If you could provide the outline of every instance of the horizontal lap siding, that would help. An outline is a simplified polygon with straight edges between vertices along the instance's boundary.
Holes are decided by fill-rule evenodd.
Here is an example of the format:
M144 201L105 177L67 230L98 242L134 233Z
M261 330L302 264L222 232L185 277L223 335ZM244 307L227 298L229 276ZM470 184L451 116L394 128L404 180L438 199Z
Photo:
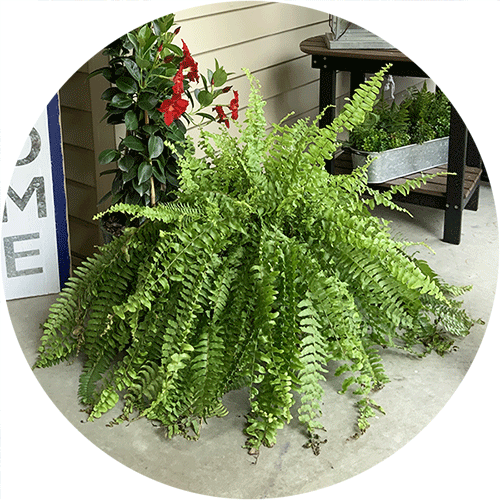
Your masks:
M220 14L228 12L234 12L240 10L245 10L272 3L273 2L261 1L234 1L232 2L225 2L202 5L188 10L178 12L176 15L176 23L180 25L191 19L198 19L204 17L211 17L217 14Z
M99 122L104 113L103 104L100 100L100 95L107 84L97 78L88 80L88 76L91 71L106 64L103 57L98 55L83 65L60 89L61 119L66 181L71 257L73 266L78 265L82 259L94 253L96 245L100 243L98 226L93 217L97 211L98 196L103 188L103 182L98 178L98 173L102 167L97 163L97 156L102 149L114 146L114 134Z
M81 183L95 188L96 184L96 174L94 162L94 151L89 149L84 148L65 143L64 146L64 153L66 169L66 177L67 181L72 181Z
M318 111L319 71L311 68L311 58L300 51L299 45L302 40L328 31L328 14L308 8L274 2L236 1L210 4L176 13L176 24L181 27L176 43L181 44L181 38L185 41L198 64L201 73L206 74L207 68L214 69L216 59L231 74L227 83L239 92L241 121L247 105L250 87L242 68L248 68L261 83L263 96L267 103L265 110L268 127L293 111L294 115L287 120L289 124L300 118L317 116ZM81 67L70 80L63 99L63 124L65 135L65 153L67 164L68 193L70 197L70 230L75 230L72 242L75 258L92 253L97 242L97 225L90 217L97 209L93 206L109 188L111 176L100 177L99 172L105 169L96 160L98 153L108 147L114 147L124 133L124 127L111 127L99 122L104 112L100 96L105 84L100 77L87 81L86 76L95 68L104 65L102 59L97 56ZM337 109L341 108L348 94L349 76L341 72L337 78ZM219 97L217 102L227 104L232 97L232 93ZM198 133L197 129L190 129L190 135L196 140ZM75 94L75 87L85 90L79 95ZM208 130L217 130L217 124L212 124ZM398 81L397 91L401 92L401 85Z
M219 10L208 16L209 8L204 9L205 16L197 17L198 8L176 13L176 21L181 27L179 38L185 40L198 64L201 73L206 74L206 70L215 68L214 58L231 74L227 83L239 92L241 121L244 117L250 91L250 85L242 69L249 69L261 84L261 93L266 101L265 114L268 125L279 121L291 112L296 113L289 119L289 123L300 117L315 116L318 110L319 73L311 67L310 57L300 51L299 44L303 39L322 33L328 29L328 15L319 11L286 4L263 2L233 2L217 5ZM233 94L218 98L217 103L228 103ZM199 131L191 128L190 135L196 140ZM207 128L212 131L218 130L215 124ZM231 4L237 4L240 8L230 10Z
M268 3L245 9L241 9L198 18L190 18L184 14L197 9L179 13L176 18L181 28L180 37L184 39L193 53L198 55L217 51L224 47L246 43L251 40L273 36L277 34L315 24L327 20L327 15L318 11L290 5L277 3ZM240 60L244 61L246 54L242 50Z
M91 110L91 95L89 82L87 80L88 72L85 67L76 72L63 86L60 90L59 95L60 95L61 105L65 108L80 110L90 112Z
M269 101L292 90L303 88L303 92L308 92L304 87L317 80L319 75L310 66L309 58L299 50L299 45L302 40L326 29L328 16L324 13L310 9L279 3L256 3L250 7L220 13L210 16L194 19L188 14L195 9L177 14L177 18L181 28L180 36L186 41L199 65L200 70L205 74L206 68L213 68L215 57L228 72L235 73L230 76L229 83L239 92L241 107L245 108L248 98L250 86L241 68L248 68L260 81L264 98ZM272 113L270 103L266 115L268 122L278 121L292 110L300 114L306 110L307 97L303 99L299 90L299 97L295 103L282 108L276 106Z
M394 77L395 85L395 99L398 104L404 99L408 97L408 88L415 87L419 89L422 88L424 82L426 81L428 90L435 91L435 86L432 80L428 79L413 77Z

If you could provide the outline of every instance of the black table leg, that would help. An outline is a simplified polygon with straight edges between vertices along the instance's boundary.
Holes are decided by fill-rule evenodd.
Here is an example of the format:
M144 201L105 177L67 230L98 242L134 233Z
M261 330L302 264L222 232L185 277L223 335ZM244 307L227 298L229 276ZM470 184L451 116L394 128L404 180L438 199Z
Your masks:
M479 152L476 144L471 134L469 132L468 138L467 151L467 155L466 164L469 166L478 168L482 169L481 180L489 182L488 176L483 162Z
M444 231L443 241L454 244L460 244L463 206L464 179L468 131L463 121L452 105L451 114L448 165L448 172L452 174L447 176L447 186L445 216Z
M482 169L484 175L481 176L481 180L484 180L485 173L484 166L483 162L478 149L472 135L468 132L468 137L466 155L466 166ZM478 205L480 186L478 185L474 190L474 192L465 206L464 209L476 211L478 210Z
M355 90L358 89L361 83L364 83L365 79L365 73L360 71L351 71L350 76L350 94L351 98L353 94Z
M479 207L479 186L477 186L474 192L470 198L466 206L465 205L465 209L473 211L477 211Z
M319 127L324 127L332 122L335 116L335 108L331 105L335 105L336 89L336 74L335 70L328 68L320 68L320 81L319 104L319 111L320 113L327 108L319 123ZM325 167L329 173L333 173L334 163L334 159L325 162Z

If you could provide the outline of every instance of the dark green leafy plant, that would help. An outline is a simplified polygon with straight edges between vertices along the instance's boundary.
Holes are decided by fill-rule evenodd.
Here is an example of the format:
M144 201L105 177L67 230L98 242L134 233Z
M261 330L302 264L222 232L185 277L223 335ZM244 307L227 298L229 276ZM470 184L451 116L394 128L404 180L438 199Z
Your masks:
M116 167L102 173L115 175L111 190L100 202L111 197L112 203L123 202L131 204L149 205L172 200L171 194L178 186L177 176L179 155L183 155L187 126L190 122L202 125L215 120L223 120L228 126L229 122L221 105L215 106L216 116L206 111L220 95L230 91L231 87L226 85L228 74L216 61L215 71L208 70L206 77L198 73L198 67L184 41L181 48L173 42L180 28L170 31L174 24L174 15L170 14L146 24L126 34L108 46L102 53L109 57L109 65L93 72L90 77L101 75L114 85L104 91L101 98L107 102L105 119L109 125L125 124L126 133L116 149L107 149L101 152L98 160L104 165L116 163ZM229 105L232 117L237 118L238 95L236 91ZM192 91L189 86L201 79L204 87ZM173 150L164 147L165 137L176 146ZM189 105L193 109L188 112Z
M426 82L423 87L419 92L415 89L410 90L410 97L408 100L408 111L410 127L409 132L413 143L422 143L429 140L445 137L449 135L450 118L450 102L440 89L434 93L427 90Z
M441 91L433 92L428 91L425 81L421 90L413 88L409 90L409 96L398 105L394 100L390 105L384 98L383 94L374 107L373 111L367 114L365 121L353 129L349 136L349 140L346 145L358 150L370 152L380 152L412 144L421 144L426 141L448 136L450 120L450 103L446 97Z
M391 202L391 195L421 185L417 179L383 194L368 188L363 168L347 176L329 176L323 165L338 147L337 134L360 123L372 107L383 78L383 71L361 87L332 124L320 130L317 121L300 120L293 125L275 124L268 135L258 83L250 76L252 88L245 124L238 139L223 128L219 134L203 132L199 143L206 156L198 158L189 147L181 161L180 186L176 201L154 207L118 204L109 209L147 220L138 227L131 227L77 269L53 307L46 322L35 367L48 367L83 352L86 360L80 380L79 398L89 409L89 421L101 416L123 399L123 413L114 423L142 416L162 424L168 437L178 434L197 439L202 423L210 416L226 414L221 398L233 388L248 387L251 407L248 419L246 447L255 454L261 445L273 446L279 429L292 419L292 405L297 404L298 417L310 434L309 446L318 450L324 373L330 360L336 363L335 374L343 377L342 392L354 390L359 399L359 432L364 433L375 410L383 411L373 400L371 392L388 382L379 352L380 347L400 349L422 356L434 350L442 355L453 345L453 336L467 336L473 323L455 297L467 290L444 283L425 263L405 251L412 243L392 239L387 223L371 215L369 208L378 203L400 209Z

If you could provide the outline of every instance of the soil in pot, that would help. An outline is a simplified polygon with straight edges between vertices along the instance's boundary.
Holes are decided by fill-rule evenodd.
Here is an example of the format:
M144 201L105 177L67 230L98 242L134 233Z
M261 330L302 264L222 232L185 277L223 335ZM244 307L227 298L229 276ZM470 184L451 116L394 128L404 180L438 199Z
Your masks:
M104 244L110 243L113 239L122 235L125 228L132 225L136 225L124 214L120 213L106 213L100 220L100 228L103 239Z

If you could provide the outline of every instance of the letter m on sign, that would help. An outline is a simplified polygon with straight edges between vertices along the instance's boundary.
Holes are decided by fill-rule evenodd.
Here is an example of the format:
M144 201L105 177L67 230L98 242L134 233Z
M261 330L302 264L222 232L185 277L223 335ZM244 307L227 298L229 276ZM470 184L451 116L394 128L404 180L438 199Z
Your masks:
M42 218L47 217L47 206L45 192L44 178L40 176L41 177L34 177L22 197L21 197L9 186L7 193L9 197L22 212L24 210L32 196L36 191L36 200L37 204L38 218ZM5 204L3 218L3 222L8 222L7 208Z

